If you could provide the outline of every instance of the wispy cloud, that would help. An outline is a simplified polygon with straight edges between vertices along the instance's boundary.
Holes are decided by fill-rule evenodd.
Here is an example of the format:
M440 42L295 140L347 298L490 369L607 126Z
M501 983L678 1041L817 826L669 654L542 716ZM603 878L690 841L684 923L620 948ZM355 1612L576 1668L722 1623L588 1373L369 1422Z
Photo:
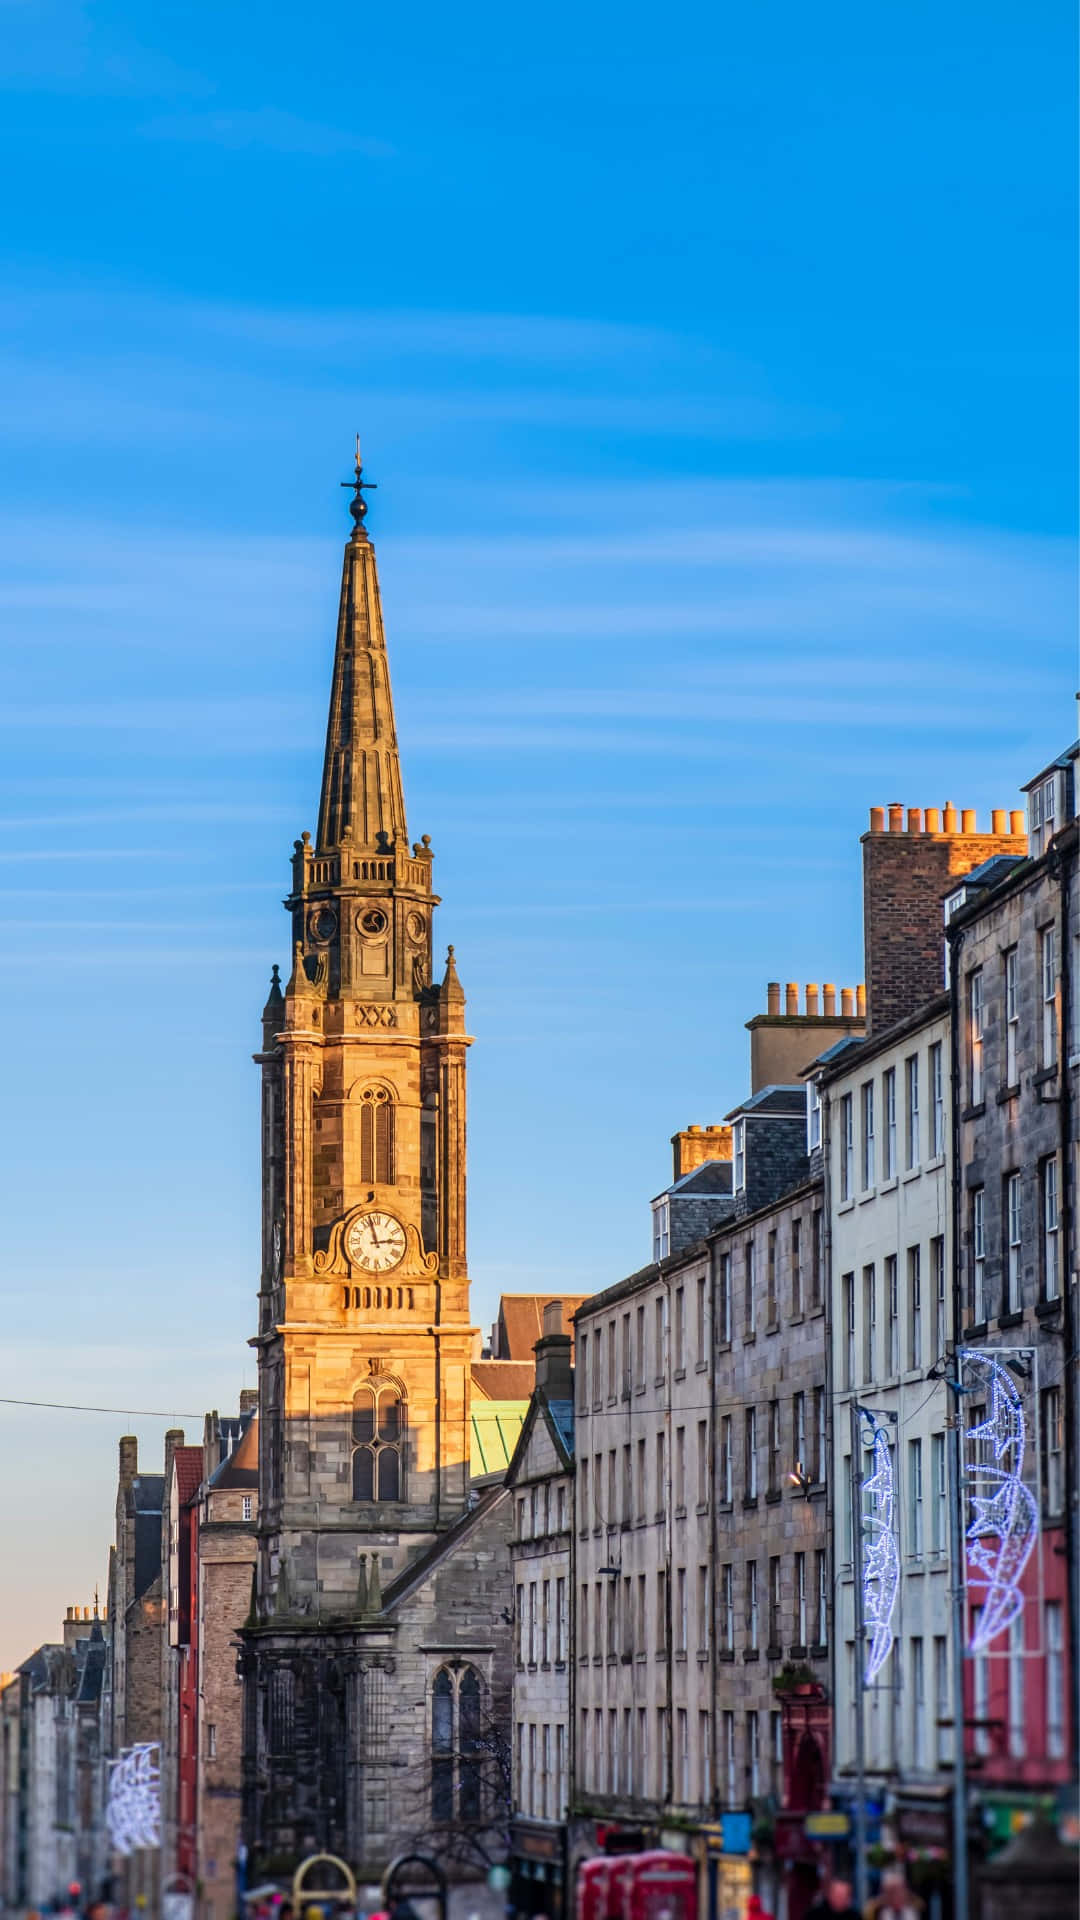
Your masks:
M393 156L395 149L390 143L375 136L306 119L291 112L269 105L256 108L233 108L161 114L143 123L138 132L146 138L210 145L235 151L256 148L297 156L332 157L353 152L377 160Z

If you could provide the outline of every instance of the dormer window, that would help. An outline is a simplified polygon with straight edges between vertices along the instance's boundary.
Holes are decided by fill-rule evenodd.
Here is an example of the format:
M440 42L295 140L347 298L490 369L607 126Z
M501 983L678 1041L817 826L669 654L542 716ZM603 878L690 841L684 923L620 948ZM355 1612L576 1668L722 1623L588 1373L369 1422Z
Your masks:
M670 1250L670 1209L668 1200L664 1198L653 1204L653 1259L658 1262L667 1257Z
M746 1184L745 1129L745 1120L737 1120L733 1128L733 1188L736 1193L745 1190Z

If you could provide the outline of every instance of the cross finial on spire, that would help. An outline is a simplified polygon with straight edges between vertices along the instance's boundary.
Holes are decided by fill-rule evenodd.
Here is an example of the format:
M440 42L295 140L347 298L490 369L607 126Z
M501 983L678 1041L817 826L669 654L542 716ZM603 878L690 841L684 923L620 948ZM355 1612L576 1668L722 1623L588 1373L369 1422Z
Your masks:
M362 479L362 463L359 434L355 435L355 471L353 480L340 483L343 487L352 487L354 498L349 502L349 510L354 522L354 530L353 539L365 537L363 525L368 509L363 496L365 490L375 490L379 484Z

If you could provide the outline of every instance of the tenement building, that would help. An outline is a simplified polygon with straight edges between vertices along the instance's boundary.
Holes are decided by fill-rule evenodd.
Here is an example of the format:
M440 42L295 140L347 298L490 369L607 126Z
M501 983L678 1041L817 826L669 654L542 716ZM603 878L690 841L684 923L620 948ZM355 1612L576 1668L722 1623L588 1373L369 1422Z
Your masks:
M890 1798L901 1838L936 1833L939 1846L947 1839L949 1724L952 1677L950 1612L952 1567L949 1545L946 1440L950 1406L945 1377L953 1338L949 1156L951 1125L948 1001L943 997L860 1043L850 1042L824 1061L818 1078L825 1141L832 1282L831 1350L833 1466L837 1521L834 1794L839 1797L854 1784L856 1712L863 1713L866 1767L876 1805ZM862 1674L855 1673L855 1578L871 1621ZM868 1530L857 1544L853 1532L854 1474L874 1492L861 1495Z
M966 1697L969 1779L987 1829L1006 1832L1032 1800L1076 1777L1075 1663L1076 1575L1076 1196L1080 1046L1080 877L1077 870L1077 744L1027 783L1030 858L988 860L970 872L946 903L953 1042L952 1072L959 1109L953 1144L958 1256L954 1303L959 1325L963 1481L968 1559Z
M511 1590L507 1535L511 1497L498 1480L477 1495L470 1482L472 1329L465 1243L465 999L450 949L441 979L432 979L434 893L430 841L408 836L374 548L365 529L365 483L358 463L343 570L317 835L295 841L289 901L293 965L284 990L275 976L263 1015L263 1266L259 1305L259 1492L254 1612L242 1636L245 1691L245 1832L255 1870L278 1870L316 1846L378 1868L392 1845L436 1835L444 1853L505 1809L485 1761L506 1734L509 1703Z
M774 1902L784 1887L797 1914L816 1885L816 1862L802 1844L802 1813L822 1806L829 1767L826 1404L821 1170L807 1143L807 1087L793 1077L823 1048L863 1029L859 995L846 989L838 1015L835 990L809 988L803 1013L798 988L789 988L783 1015L775 986L763 1039L752 1033L752 1092L721 1126L675 1135L674 1185L652 1205L655 1247L659 1231L674 1243L651 1266L590 1299L577 1313L574 1666L574 1807L570 1859L581 1856L612 1821L697 1855L702 1865L702 1897L713 1912L719 1896L717 1840L723 1815L725 1899L750 1891L752 1844L759 1888ZM710 1166L724 1171L692 1193L685 1182ZM793 1084L758 1082L756 1074L780 1068Z
M574 1420L571 1337L564 1324L564 1303L553 1299L545 1309L542 1335L535 1347L535 1390L507 1475L514 1516L510 1547L514 1588L513 1797L510 1833L511 1905L518 1914L541 1914L560 1920L570 1907L566 1885L565 1839L570 1787L571 1723L571 1635Z

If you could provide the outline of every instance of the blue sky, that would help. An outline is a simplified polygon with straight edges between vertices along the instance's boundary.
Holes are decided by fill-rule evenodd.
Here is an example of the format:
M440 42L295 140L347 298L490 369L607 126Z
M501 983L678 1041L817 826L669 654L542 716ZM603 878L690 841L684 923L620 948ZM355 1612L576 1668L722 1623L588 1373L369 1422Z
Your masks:
M257 1020L271 961L285 959L287 854L315 809L352 432L367 449L412 831L432 834L442 914L471 1001L471 1254L477 1321L490 1323L500 1289L601 1286L641 1262L675 1127L720 1118L747 1086L746 1021L772 978L853 981L861 974L858 842L870 804L1016 806L1018 784L1069 738L1076 673L1075 21L1069 5L742 6L359 7L0 0L0 140L7 184L0 276L3 941L6 1394L175 1412L194 1438L202 1408L231 1405L252 1373L257 1207ZM153 1465L165 1421L0 1409L9 1472L0 1493L7 1554L0 1665L21 1657L104 1577L118 1432L132 1426Z

